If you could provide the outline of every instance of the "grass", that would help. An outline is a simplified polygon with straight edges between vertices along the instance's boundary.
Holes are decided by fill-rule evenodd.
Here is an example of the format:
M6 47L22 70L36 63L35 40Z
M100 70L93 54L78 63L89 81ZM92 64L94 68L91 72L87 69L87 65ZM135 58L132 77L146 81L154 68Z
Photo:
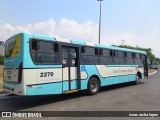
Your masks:
M4 90L3 89L3 69L4 68L0 67L0 91Z

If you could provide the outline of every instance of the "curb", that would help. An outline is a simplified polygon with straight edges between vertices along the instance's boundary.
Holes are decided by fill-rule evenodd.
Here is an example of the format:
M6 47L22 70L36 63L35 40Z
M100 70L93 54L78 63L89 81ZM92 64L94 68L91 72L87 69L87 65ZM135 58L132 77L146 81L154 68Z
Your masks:
M149 76L154 75L159 71L155 70L154 72L149 74Z

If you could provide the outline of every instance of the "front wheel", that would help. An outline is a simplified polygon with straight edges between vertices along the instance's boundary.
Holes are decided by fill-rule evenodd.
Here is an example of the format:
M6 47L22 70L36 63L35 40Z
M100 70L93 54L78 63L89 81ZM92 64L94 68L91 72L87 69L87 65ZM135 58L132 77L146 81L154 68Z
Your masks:
M100 84L98 79L94 77L89 80L87 92L91 95L94 95L98 93L100 88Z

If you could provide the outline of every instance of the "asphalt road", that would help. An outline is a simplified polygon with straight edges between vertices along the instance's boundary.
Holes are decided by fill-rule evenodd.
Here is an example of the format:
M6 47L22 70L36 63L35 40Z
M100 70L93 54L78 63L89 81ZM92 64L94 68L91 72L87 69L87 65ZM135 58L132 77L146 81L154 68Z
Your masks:
M130 84L130 83L117 85L109 86L101 88L100 92L96 95L90 96L86 95L83 93L77 93L66 95L58 95L36 96L0 96L0 111L160 111L160 72L158 72L158 73L146 79L139 85L134 85Z

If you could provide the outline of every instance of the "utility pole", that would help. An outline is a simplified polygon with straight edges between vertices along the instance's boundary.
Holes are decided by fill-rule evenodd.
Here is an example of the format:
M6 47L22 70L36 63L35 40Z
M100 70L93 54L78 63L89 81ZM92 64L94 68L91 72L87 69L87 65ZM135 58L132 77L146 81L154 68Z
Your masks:
M99 23L99 37L98 44L100 44L101 40L101 5L103 4L101 4L103 0L98 0L96 1L100 1L100 10Z

